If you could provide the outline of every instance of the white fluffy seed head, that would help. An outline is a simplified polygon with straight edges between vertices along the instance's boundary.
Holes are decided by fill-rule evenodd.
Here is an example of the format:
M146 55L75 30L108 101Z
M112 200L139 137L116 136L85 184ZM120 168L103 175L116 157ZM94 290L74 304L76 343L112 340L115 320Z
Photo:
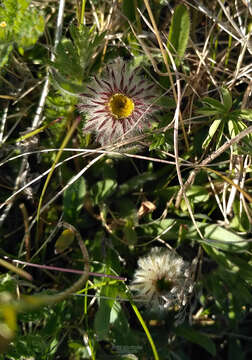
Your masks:
M134 274L134 278L129 288L134 292L137 299L149 307L155 308L160 310L169 308L175 306L180 307L185 305L189 293L192 286L192 282L190 278L190 272L188 263L185 261L173 251L166 249L155 247L151 251L147 256L143 257L138 260L138 268Z

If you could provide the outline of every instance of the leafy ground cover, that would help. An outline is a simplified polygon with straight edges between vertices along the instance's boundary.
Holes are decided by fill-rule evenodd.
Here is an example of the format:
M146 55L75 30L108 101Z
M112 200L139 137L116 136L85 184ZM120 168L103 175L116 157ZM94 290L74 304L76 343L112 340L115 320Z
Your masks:
M209 359L250 359L252 354L250 325L252 296L251 224L252 213L251 162L252 104L251 53L252 8L249 1L161 0L75 0L3 0L0 4L0 250L0 359L16 360L31 359L191 359L193 355Z

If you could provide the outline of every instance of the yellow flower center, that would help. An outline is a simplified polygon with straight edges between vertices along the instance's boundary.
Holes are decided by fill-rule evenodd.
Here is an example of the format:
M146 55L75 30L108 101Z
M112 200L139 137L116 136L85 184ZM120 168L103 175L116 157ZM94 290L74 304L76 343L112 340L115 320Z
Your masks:
M0 24L0 27L5 28L7 25L8 24L4 21L3 20Z
M111 112L114 117L119 118L125 118L130 116L134 110L134 103L131 99L126 96L122 94L114 94L110 99L108 105Z

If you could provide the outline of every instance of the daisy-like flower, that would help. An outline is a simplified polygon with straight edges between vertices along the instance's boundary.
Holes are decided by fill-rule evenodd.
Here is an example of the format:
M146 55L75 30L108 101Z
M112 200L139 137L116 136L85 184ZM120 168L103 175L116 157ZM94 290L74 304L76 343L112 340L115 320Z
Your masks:
M186 305L188 295L192 290L192 281L190 277L190 272L189 265L179 256L173 251L166 249L156 247L151 250L150 254L138 260L138 268L134 274L134 278L130 286L131 290L136 293L136 299L143 302L148 306L160 310L174 306L180 307Z
M153 104L153 100L157 97L154 91L155 84L147 82L144 78L140 78L138 74L139 69L135 69L133 72L129 72L126 64L121 58L117 58L114 64L107 65L104 77L99 77L95 76L92 82L87 87L87 92L80 95L81 98L79 106L80 111L87 114L87 121L83 130L85 133L90 131L96 133L96 141L102 145L115 143L116 141L132 137L143 131L146 126L150 126L150 121L158 107Z

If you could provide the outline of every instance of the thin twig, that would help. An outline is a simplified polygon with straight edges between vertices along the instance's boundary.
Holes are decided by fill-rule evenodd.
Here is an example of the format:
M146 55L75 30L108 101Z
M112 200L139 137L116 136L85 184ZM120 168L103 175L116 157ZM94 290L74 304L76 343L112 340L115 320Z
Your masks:
M105 154L101 154L95 158L85 167L68 182L58 193L43 206L40 210L40 214L42 214L50 205L52 203L70 186L82 176L91 166L105 156ZM36 216L31 223L29 229L30 231L36 222Z
M177 80L177 95L178 93L177 105L174 118L175 118L174 125L174 151L176 167L177 174L182 193L189 213L191 217L193 223L201 239L203 240L204 238L197 224L193 213L192 208L185 191L182 177L180 167L179 159L178 140L179 119L180 107L180 99L181 101L180 94L180 83L178 79Z
M168 75L170 82L172 88L173 94L175 101L177 101L177 97L176 90L174 85L172 76L167 58L167 55L162 42L153 14L150 6L148 0L144 0L145 5L147 9L149 16L151 20L152 25L154 29L154 32L158 42L163 59L165 65L167 70Z
M28 214L24 203L21 203L19 206L20 209L22 213L24 222L25 235L24 240L26 251L26 261L30 261L30 240L29 225Z
M9 104L8 104L4 107L3 111L2 120L1 118L0 134L0 146L2 145L3 141L3 136L5 128L5 126L7 118Z
M78 231L71 225L71 229L75 231L74 232L79 243L80 248L82 252L84 263L84 270L80 278L71 286L67 289L60 293L55 295L40 295L26 296L23 300L16 303L16 310L19 312L28 311L32 309L32 308L36 309L41 306L46 305L52 305L61 301L67 298L68 296L77 291L85 284L88 279L89 273L89 258L87 250L85 245ZM62 226L67 228L67 225L63 223Z
M203 13L209 18L213 20L216 24L228 34L240 43L243 43L243 40L236 36L232 31L232 30L229 25L223 22L201 3L197 0L193 0L196 4L195 8ZM186 1L190 7L191 6L192 6L191 2ZM240 31L239 30L239 35L241 35Z
M212 180L210 176L208 175L210 174L207 174L209 183L213 192L217 203L226 223L228 224L229 223L225 212L224 213L223 207L221 203L221 201L216 190Z

